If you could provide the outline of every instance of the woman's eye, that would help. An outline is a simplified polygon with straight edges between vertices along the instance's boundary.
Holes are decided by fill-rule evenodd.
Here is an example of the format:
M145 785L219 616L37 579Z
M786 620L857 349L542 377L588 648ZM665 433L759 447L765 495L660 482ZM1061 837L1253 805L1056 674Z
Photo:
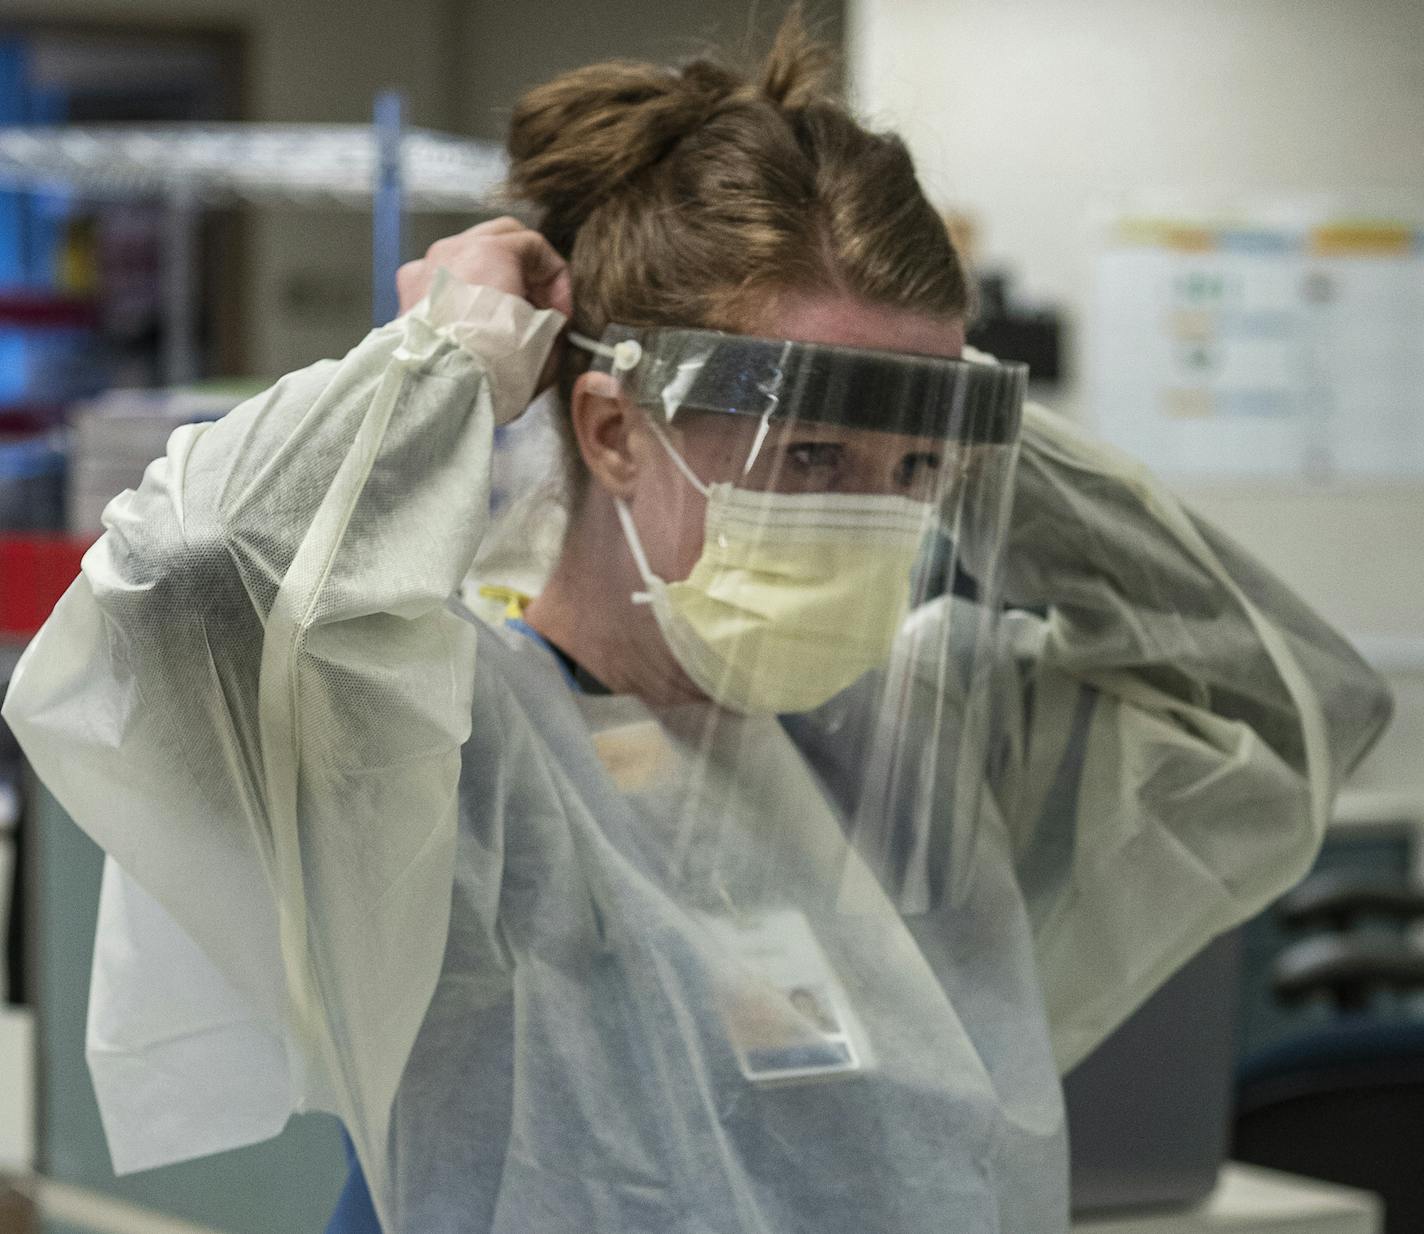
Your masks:
M794 443L784 452L787 463L798 470L812 470L837 467L841 461L843 449L839 442L802 442Z
M942 458L937 454L926 452L907 455L901 460L896 470L896 481L899 486L905 489L930 486L935 483L942 469Z

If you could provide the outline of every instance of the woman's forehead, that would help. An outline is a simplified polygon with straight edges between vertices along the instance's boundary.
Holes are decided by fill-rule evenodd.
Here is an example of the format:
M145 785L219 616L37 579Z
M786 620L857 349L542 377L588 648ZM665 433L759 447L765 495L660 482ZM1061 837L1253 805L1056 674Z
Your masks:
M964 346L965 330L963 320L947 320L901 308L871 303L846 294L821 292L786 292L779 295L763 324L767 334L797 342L850 346L959 359Z
M757 334L804 343L862 348L959 359L964 345L964 322L952 321L896 307L872 303L840 292L782 292L755 325ZM732 450L755 443L759 451L774 442L804 441L837 442L859 451L921 453L944 449L943 438L854 427L812 419L816 409L807 407L803 415L778 418L764 424L760 417L684 410L676 414L673 422L707 445ZM873 424L876 417L866 416L865 423Z

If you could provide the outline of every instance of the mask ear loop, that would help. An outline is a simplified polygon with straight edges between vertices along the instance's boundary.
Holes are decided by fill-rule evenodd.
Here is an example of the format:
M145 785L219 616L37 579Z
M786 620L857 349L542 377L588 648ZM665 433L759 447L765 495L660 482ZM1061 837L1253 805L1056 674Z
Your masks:
M674 464L691 486L705 498L710 496L710 487L701 480L669 439L662 427L649 416L648 421L650 430L670 457Z
M611 360L614 374L623 374L637 367L643 357L643 349L636 339L625 339L614 345L607 344L571 330L567 336L571 343L598 356ZM652 418L647 417L650 428L677 467L695 490L705 497L709 495L709 486L699 478L669 440L664 431Z
M634 604L645 605L653 603L654 599L651 589L660 579L653 572L647 558L627 504L621 497L614 497L614 505L628 545L641 578L650 590L633 594L631 598ZM648 421L650 430L691 486L705 498L710 497L710 489L699 479L668 438L663 430L649 416Z
M642 346L636 339L625 339L614 345L608 345L571 330L567 337L572 344L611 361L614 374L626 373L637 367L643 356ZM646 586L650 588L659 580L652 570L626 502L616 497L614 505L635 565ZM648 422L651 431L690 484L704 497L709 496L709 488L696 475L658 425L649 417ZM633 594L631 598L634 604L647 605L654 601L650 590Z
M634 605L649 605L655 601L651 590L659 580L652 570L645 553L637 530L626 502L620 497L614 497L615 510L621 524L626 542L634 561L635 567L648 590L633 593L630 598Z

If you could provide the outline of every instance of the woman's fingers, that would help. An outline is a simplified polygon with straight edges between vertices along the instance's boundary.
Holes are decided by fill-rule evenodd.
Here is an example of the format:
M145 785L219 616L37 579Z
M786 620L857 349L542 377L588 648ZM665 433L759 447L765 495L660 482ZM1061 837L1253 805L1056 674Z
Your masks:
M525 299L539 308L554 308L568 316L571 312L571 291L566 263L541 235L509 216L483 222L454 236L442 238L431 245L424 258L402 266L396 277L402 312L407 310L428 292L438 269L445 269L463 281L477 285L487 285Z
M433 271L424 259L418 259L404 264L398 269L396 277L400 311L404 313L416 304L426 294L433 279Z
M524 288L524 295L539 307L559 307L551 302L556 288L562 280L564 286L564 299L568 300L567 291L568 268L564 261L542 235L532 230L526 229L519 232L499 236L495 242L507 245L518 261Z
M525 230L527 226L520 220L512 216L502 216L488 220L467 229L469 234L497 234Z
M535 292L540 298L534 301L537 307L553 308L571 320L573 314L571 277L566 264L541 292Z

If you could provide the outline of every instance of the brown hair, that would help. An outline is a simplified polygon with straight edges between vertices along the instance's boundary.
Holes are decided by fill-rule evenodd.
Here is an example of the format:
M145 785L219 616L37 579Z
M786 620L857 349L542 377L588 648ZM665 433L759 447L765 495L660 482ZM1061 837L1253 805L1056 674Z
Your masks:
M571 265L575 328L596 338L609 321L638 326L681 325L748 331L776 292L832 290L946 319L967 316L971 300L965 273L942 221L922 193L909 154L898 137L868 132L835 98L829 84L835 56L807 33L798 5L789 12L759 73L749 79L706 57L675 70L631 61L604 62L572 71L526 93L515 109L509 134L510 190L539 209L540 230ZM587 358L578 352L565 367L564 390Z

